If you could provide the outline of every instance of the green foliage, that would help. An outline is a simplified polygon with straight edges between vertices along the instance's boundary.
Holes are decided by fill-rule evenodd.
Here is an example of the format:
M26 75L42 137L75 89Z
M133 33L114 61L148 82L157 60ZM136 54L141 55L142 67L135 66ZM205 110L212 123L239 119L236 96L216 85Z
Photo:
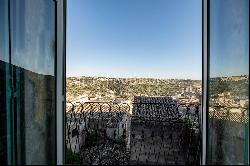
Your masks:
M249 96L249 82L248 82L244 80L239 80L241 81L232 81L229 85L230 90L231 88L232 95L237 96Z
M220 78L210 79L210 91L211 95L214 95L219 93L230 92L234 96L240 96L242 97L249 96L249 82L247 80L231 81L233 80L225 81L224 81Z
M85 146L87 147L99 144L103 142L103 138L100 136L101 135L96 132L98 131L94 131L92 132L87 134L86 141L86 145Z
M79 165L80 165L80 157L79 153L75 153L68 149L66 149L66 157L65 155L66 159L66 164Z
M137 96L141 95L156 96L156 95L165 96L175 95L176 91L179 91L184 88L191 85L197 84L201 84L201 81L197 80L193 80L171 79L164 79L142 78L136 78L138 79L132 78L128 79L118 78L110 78L98 77L100 78L92 77L83 77L79 78L73 77L69 77L71 78L67 78L67 96L71 96L76 97L83 94L94 95L98 94L104 96L108 95L111 90L116 96L123 96L125 93L130 96ZM82 82L75 82L80 80Z
M92 131L89 135L88 133L86 140L92 142L96 142L98 139L98 135L96 131L93 132Z
M211 80L210 83L210 92L212 95L215 94L226 92L229 90L229 84L225 81L222 80L218 78L218 79Z
M121 137L119 138L118 138L116 142L121 145L126 145L126 139L122 137Z

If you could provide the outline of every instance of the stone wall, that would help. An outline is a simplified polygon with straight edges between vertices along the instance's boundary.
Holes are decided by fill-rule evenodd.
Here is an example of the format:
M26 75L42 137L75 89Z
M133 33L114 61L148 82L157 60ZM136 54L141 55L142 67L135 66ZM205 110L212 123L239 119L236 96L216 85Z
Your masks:
M164 165L169 164L199 164L200 135L198 122L198 107L193 106L192 110L189 106L182 106L170 97L152 97L136 96L133 106L133 112L131 120L130 149L131 154L130 161L131 164L160 164Z
M190 136L191 131L190 126L183 122L177 123L165 122L167 123L159 123L151 121L152 122L146 121L148 122L131 121L131 140L130 145L131 151L131 156L130 160L131 164L164 164L162 165L169 164L182 164L180 165L187 164L189 160L189 162L194 163L196 158L190 154L189 149L192 145L192 136Z

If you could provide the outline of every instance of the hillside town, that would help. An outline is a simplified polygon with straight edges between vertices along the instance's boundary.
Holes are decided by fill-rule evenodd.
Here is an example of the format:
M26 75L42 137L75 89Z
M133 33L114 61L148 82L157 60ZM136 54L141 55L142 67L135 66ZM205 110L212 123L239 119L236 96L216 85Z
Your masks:
M210 80L210 89L211 97L209 103L210 101L210 110L212 106L213 107L220 109L221 111L226 110L231 112L235 112L240 113L244 110L248 109L249 107L249 78L246 74L241 76L221 77L214 78Z
M67 103L66 114L67 118L66 133L66 141L67 149L77 154L80 154L81 164L85 165L94 164L118 164L122 165L133 164L197 164L199 156L198 150L200 147L198 140L200 136L200 117L202 90L201 80L167 79L139 78L117 78L95 77L69 77L67 80ZM248 87L248 76L233 76L231 77L218 77L209 79L209 92L212 96L209 99L209 117L216 123L221 121L226 124L233 125L239 125L248 122L247 110L249 106ZM225 143L229 143L230 140L226 140ZM238 86L245 87L240 89Z
M143 78L118 78L96 77L67 77L67 103L71 102L75 103L79 102L94 101L119 102L124 102L129 103L133 100L134 96L170 96L179 101L183 103L200 103L202 90L201 87L201 80L179 79L165 79Z
M68 108L70 106L70 102L76 104L80 102L94 101L98 101L120 103L126 103L130 104L134 100L134 96L170 96L174 99L180 102L189 104L194 103L201 103L201 97L202 93L201 80L179 79L166 79L144 78L119 78L97 77L67 77L67 95L66 99ZM210 107L215 107L213 106L224 108L231 108L231 112L240 112L242 108L246 108L249 107L248 89L249 81L247 74L241 76L219 77L211 78L209 83L211 96L210 101ZM236 87L241 86L246 88L244 89Z
M188 106L183 106L171 97L153 97L135 96L132 107L124 103L120 104L103 102L86 102L77 107L72 106L72 110L66 113L67 118L66 133L66 147L75 153L80 153L82 165L110 164L124 165L133 164L131 165L160 164L198 164L199 154L197 151L200 147L197 141L200 135L198 118L200 109L198 105Z

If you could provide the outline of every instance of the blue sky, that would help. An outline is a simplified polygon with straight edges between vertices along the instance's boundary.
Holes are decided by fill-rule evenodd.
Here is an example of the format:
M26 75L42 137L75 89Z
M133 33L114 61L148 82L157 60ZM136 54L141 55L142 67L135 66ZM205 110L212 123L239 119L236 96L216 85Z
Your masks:
M182 78L201 79L202 71L202 35L201 0L68 0L67 9L67 76L98 76L121 77L143 77L166 78Z
M211 45L210 62L211 66L210 69L210 73L211 77L221 76L242 75L249 74L249 0L211 0L211 25L210 29L211 33L210 41Z

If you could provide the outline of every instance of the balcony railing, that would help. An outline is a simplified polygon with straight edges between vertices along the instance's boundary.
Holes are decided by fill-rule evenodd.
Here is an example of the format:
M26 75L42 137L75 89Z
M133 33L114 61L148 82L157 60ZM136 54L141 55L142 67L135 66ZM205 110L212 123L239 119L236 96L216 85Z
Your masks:
M209 118L211 119L215 119L227 121L242 123L248 123L249 119L249 111L248 113L249 108L245 107L225 106L214 105L210 107L209 108Z
M67 111L66 140L67 148L68 148L75 152L84 151L84 149L91 151L88 146L88 138L93 132L107 140L111 140L115 142L123 138L125 142L124 147L125 147L126 161L115 160L117 164L195 164L199 164L200 146L200 126L199 105L188 104L180 104L176 102L142 102L138 101L130 104L126 103L122 103L118 104L109 102L99 102L71 103L71 107ZM81 164L92 164L98 162L98 164L105 164L105 163L100 154L97 162L94 158L88 157L88 160L84 160ZM109 164L114 164L114 162L110 162ZM81 157L84 158L86 153Z
M207 138L210 146L208 146L208 160L212 163L221 164L225 164L225 160L229 163L243 163L245 154L245 149L246 151L248 146L247 144L249 128L249 108L238 107L213 105L213 106L209 108L209 112L208 125L209 134Z

